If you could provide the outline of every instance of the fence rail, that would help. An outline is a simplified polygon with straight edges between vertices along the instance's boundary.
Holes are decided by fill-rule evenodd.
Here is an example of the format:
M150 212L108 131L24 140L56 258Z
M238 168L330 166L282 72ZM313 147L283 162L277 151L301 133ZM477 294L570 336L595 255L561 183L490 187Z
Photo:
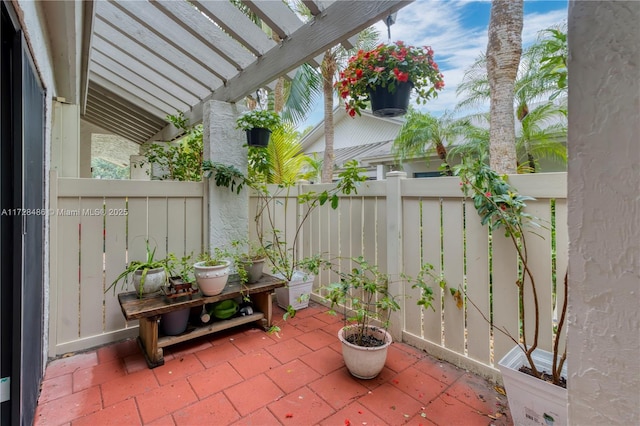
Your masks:
M387 180L365 182L354 195L341 197L338 209L322 206L311 215L300 236L304 256L321 253L334 260L342 271L349 271L352 257L361 256L398 279L392 288L403 308L392 317L394 337L456 364L494 379L500 378L494 365L514 344L494 327L504 327L517 337L520 330L516 281L519 265L512 243L497 231L493 236L481 224L473 205L462 197L457 178L404 179L401 174L390 174ZM169 252L179 254L202 251L208 242L206 183L119 181L56 178L54 173L51 194L52 209L60 212L52 218L51 259L51 355L94 346L132 334L133 325L124 323L115 298L104 290L130 260L144 257L146 238L155 243L161 258ZM556 299L562 301L562 280L567 267L568 237L567 232L566 173L512 176L509 181L523 194L533 196L537 200L528 202L527 211L538 218L541 228L528 238L528 248L536 277L540 301L541 324L540 347L550 349L552 344ZM434 310L424 310L415 303L420 293L399 280L401 272L414 277L424 263L432 263L435 272L443 277L447 287L443 290L434 283L437 296ZM279 197L275 205L280 209L275 217L276 225L291 240L303 210L296 198L299 193L324 190L324 185L299 185ZM313 299L323 302L321 287L336 279L326 271L315 280ZM464 290L461 309L450 292L451 288ZM253 216L257 200L251 195L249 217ZM255 224L249 221L249 235L256 238ZM525 314L529 319L534 313L527 309ZM115 215L126 208L128 215Z
M392 287L402 306L400 313L392 318L395 337L463 367L497 380L499 376L495 364L513 346L513 342L494 328L503 327L517 338L520 332L517 282L518 268L517 256L511 242L498 232L494 236L482 225L472 203L464 201L457 178L403 179L398 175L384 181L369 181L359 188L356 196L342 196L337 211L323 205L314 212L303 232L304 256L322 252L333 259L342 271L350 270L350 257L362 256L399 281L400 272L414 277L425 262L433 265L435 273L444 279L447 288L441 289L434 281L433 288L437 292L433 310L425 310L416 304L421 293L405 283ZM541 322L539 347L548 350L552 348L555 313L554 300L563 300L562 281L567 265L566 173L510 176L510 182L523 194L533 196L537 200L528 202L527 212L535 216L541 227L526 239L539 293ZM326 271L321 273L314 286L313 299L322 302L322 288L336 278ZM300 192L323 190L317 185L302 185L290 195L288 206L296 206L294 197ZM459 288L463 294L461 309L450 291ZM295 209L286 214L289 229L295 222L291 217ZM527 319L535 314L530 309L525 312ZM526 292L526 300L530 302L532 295ZM528 337L533 330L527 329Z

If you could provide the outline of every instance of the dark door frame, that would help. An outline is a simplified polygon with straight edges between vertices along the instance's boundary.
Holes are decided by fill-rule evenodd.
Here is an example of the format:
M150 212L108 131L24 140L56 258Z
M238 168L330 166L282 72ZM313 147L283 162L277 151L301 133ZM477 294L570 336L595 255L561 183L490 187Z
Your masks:
M0 26L2 45L2 56L0 92L0 204L0 259L3 268L0 277L2 366L2 377L10 377L10 400L2 403L1 425L32 425L43 374L44 338L43 314L44 308L43 285L44 265L43 261L44 233L44 132L45 126L44 91L24 38L10 4L1 2L2 20ZM29 267L24 267L28 260Z

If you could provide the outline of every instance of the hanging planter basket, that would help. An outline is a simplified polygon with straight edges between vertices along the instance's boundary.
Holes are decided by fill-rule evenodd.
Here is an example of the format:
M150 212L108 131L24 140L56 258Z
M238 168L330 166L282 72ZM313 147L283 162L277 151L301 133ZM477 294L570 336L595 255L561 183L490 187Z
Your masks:
M387 89L389 88L379 86L370 92L370 98L373 114L380 117L394 117L406 114L408 108L411 90L414 85L410 82L403 82L396 85L396 90L392 93Z
M247 142L249 146L260 147L267 147L270 139L271 130L264 128L256 127L246 131L247 138Z

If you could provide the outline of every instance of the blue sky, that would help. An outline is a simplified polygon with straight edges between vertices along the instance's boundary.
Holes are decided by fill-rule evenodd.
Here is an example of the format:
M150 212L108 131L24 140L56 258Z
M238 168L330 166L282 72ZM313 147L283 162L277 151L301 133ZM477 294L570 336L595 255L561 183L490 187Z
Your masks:
M488 26L490 15L490 1L446 0L418 0L399 11L396 22L391 28L391 41L401 40L412 45L430 45L435 53L435 58L443 73L446 86L436 99L419 108L438 115L447 110L452 110L456 103L455 91L463 76L465 70L481 52L486 51ZM568 4L566 0L530 0L524 2L524 24L522 38L525 47L536 40L538 31L566 22ZM322 119L322 106L320 100L316 108L301 129L309 125L317 125ZM374 26L379 30L382 42L387 42L387 29L382 21Z

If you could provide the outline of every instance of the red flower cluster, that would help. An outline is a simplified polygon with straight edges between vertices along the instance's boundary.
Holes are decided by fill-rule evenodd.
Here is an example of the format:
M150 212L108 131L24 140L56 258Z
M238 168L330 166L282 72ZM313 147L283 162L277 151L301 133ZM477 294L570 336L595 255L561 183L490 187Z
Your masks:
M393 44L381 44L371 51L360 51L349 59L346 69L340 73L340 79L335 86L345 101L347 113L353 117L366 107L370 92L377 86L386 87L393 92L398 84L406 82L410 83L417 94L417 102L422 103L436 96L436 91L441 90L444 86L443 76L433 58L433 50L430 46L418 47L406 45L400 40Z

